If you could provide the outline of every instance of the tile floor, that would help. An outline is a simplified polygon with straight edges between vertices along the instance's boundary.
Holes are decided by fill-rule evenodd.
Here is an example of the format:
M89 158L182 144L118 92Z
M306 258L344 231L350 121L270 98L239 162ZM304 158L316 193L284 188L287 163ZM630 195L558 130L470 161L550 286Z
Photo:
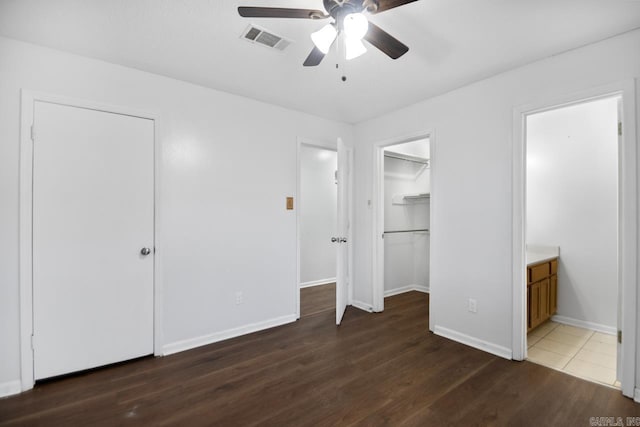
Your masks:
M619 384L616 380L616 355L617 349L615 336L589 330L548 321L530 332L527 337L528 341L528 360L533 362L583 378L610 386L619 388Z

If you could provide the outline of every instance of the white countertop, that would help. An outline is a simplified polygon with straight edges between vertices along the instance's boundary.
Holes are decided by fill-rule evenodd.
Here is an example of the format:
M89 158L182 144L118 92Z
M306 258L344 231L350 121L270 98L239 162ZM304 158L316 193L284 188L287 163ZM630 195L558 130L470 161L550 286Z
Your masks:
M551 260L559 257L559 247L549 246L527 245L526 254L526 262L527 266Z

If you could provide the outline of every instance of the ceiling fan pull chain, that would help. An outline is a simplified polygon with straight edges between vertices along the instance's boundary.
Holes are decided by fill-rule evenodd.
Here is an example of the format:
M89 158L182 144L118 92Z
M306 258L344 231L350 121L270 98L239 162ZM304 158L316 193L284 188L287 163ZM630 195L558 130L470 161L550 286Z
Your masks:
M347 79L346 74L343 70L343 72L341 78L342 81L345 82L346 82ZM340 70L340 68L338 63L336 63L336 68L339 72Z
M346 62L344 48L344 33L341 31L338 36L336 54L337 52L337 58L336 68L338 72L342 74L340 78L345 83L347 79L346 72Z

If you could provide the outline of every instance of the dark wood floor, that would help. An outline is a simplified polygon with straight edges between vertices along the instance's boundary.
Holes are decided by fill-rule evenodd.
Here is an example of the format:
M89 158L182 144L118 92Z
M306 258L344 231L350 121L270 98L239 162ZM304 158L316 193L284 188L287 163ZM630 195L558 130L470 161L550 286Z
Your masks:
M301 317L309 316L331 311L335 314L336 298L336 284L333 283L328 284L303 288L300 289L300 310Z
M371 314L349 307L341 326L335 327L331 311L303 318L298 322L162 358L148 358L36 386L34 390L0 401L0 425L209 425L232 426L261 425L286 426L384 425L399 426L483 425L588 426L590 417L640 415L640 406L613 389L591 383L532 363L508 361L428 333L428 295L412 292L385 299L385 313Z

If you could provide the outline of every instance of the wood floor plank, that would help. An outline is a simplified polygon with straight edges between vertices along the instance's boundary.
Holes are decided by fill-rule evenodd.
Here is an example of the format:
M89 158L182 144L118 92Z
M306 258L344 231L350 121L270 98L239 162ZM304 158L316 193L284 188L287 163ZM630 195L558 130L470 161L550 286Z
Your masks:
M640 406L613 389L585 381L532 363L508 361L435 335L428 331L428 295L410 292L385 299L384 313L367 313L349 306L341 326L335 326L335 311L320 309L294 323L161 358L145 358L37 385L32 391L0 400L0 425L190 425L246 426L251 425L295 426L378 425L587 425L591 416L640 416ZM328 291L317 307L326 304Z
M336 296L336 283L329 283L331 284L319 285L300 289L300 315L303 317L310 316L328 311L333 311L335 314Z

